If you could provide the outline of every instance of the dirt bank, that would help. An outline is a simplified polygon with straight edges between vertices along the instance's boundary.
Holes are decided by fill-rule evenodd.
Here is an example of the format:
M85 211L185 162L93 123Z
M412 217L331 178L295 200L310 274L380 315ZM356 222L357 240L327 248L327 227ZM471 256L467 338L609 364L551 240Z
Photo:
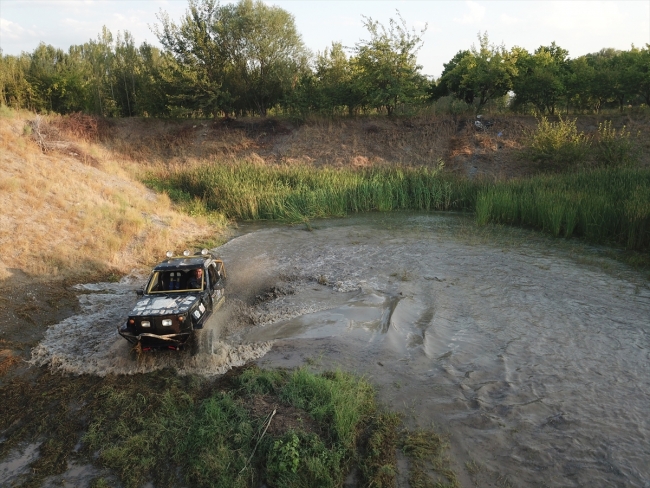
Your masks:
M481 119L492 124L487 130L476 130L474 117L469 115L451 115L402 118L373 117L349 119L310 119L299 124L283 119L245 119L169 121L141 119L121 119L107 127L104 145L126 161L148 164L157 161L161 164L189 164L205 160L245 160L269 164L306 164L318 166L365 166L383 164L431 165L443 160L448 171L471 177L481 175L499 179L530 175L549 168L523 160L520 153L526 142L526 134L535 128L537 121L533 116L490 115ZM613 126L618 129L626 126L644 145L644 164L650 164L650 127L644 115L611 114L599 116L577 116L577 128L589 135L596 134L599 122L613 119Z

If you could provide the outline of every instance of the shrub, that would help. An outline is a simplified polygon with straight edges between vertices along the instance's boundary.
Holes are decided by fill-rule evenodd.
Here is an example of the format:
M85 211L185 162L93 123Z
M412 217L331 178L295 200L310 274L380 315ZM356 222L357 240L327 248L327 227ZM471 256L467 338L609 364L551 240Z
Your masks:
M599 125L595 148L595 158L598 163L605 166L625 166L637 164L639 160L640 152L634 141L631 139L631 135L625 126L619 131L612 127L612 121L605 121Z
M529 148L525 155L534 161L552 163L563 166L584 164L589 153L590 143L586 136L577 130L576 121L565 120L560 117L558 122L550 122L546 117L542 117L538 123L537 129L530 135Z

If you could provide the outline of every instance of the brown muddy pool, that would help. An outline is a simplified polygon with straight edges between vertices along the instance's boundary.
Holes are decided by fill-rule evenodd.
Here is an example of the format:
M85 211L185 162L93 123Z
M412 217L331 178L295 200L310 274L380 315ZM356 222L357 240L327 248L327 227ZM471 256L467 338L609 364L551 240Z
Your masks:
M239 235L217 249L228 270L227 301L200 335L200 352L193 356L185 352L146 355L136 359L115 330L135 302L134 290L142 285L145 277L134 275L120 282L79 286L81 313L49 328L43 341L32 352L32 363L68 372L96 374L132 374L172 366L182 374L220 375L231 367L255 360L264 367L293 367L303 365L316 369L340 369L365 375L378 387L381 403L404 414L409 426L434 427L450 434L451 455L464 486L650 486L650 285L645 278L602 256L598 249L508 228L476 227L470 219L453 214L376 214L316 223L309 231L305 226L251 226L239 228Z

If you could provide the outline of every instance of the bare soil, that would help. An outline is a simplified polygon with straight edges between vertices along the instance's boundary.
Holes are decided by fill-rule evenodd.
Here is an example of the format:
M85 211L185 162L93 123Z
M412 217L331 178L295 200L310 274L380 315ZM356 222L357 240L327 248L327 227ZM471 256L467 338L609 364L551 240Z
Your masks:
M103 144L121 157L138 165L159 162L166 165L186 165L208 160L245 161L267 164L305 164L317 166L358 167L377 165L436 165L442 160L447 171L471 177L480 176L502 179L532 175L550 168L522 159L521 154L528 135L536 127L537 121L533 116L489 115L481 119L492 124L487 130L476 130L474 117L467 115L449 116L422 116L407 118L372 117L349 119L310 119L299 124L283 119L222 119L211 121L118 120L107 129ZM619 130L625 126L644 147L642 165L650 164L650 126L645 115L617 114L576 116L578 130L590 136L597 133L599 123L611 119L613 127Z

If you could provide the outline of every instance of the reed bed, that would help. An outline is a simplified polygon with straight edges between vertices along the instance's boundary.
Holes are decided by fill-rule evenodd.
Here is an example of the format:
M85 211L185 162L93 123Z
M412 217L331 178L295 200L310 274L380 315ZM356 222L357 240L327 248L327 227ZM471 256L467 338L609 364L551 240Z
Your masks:
M476 214L478 223L494 222L540 229L557 237L582 237L591 242L621 245L629 249L650 251L650 170L619 168L602 168L593 170L559 175L542 175L526 179L509 181L491 185L479 191L476 200Z
M473 197L476 193L475 183L443 177L438 169L422 168L391 168L383 167L356 169L315 168L306 166L266 166L250 164L232 165L210 164L190 169L184 169L149 175L147 182L159 190L167 191L174 200L189 202L198 198L208 211L220 212L229 218L247 220L278 220L290 222L299 222L311 219L346 215L350 213L373 211L414 210L473 210Z
M279 220L293 223L360 212L407 210L457 210L475 212L478 224L498 223L535 228L556 236L569 237L582 237L591 242L621 245L629 249L645 251L650 249L650 171L643 169L621 168L603 168L505 181L471 180L453 177L436 169L417 167L380 167L356 169L317 168L305 166L268 166L245 163L236 165L212 163L192 168L159 171L148 176L148 183L159 190L167 192L173 199L210 212L219 212L231 219L250 220Z

